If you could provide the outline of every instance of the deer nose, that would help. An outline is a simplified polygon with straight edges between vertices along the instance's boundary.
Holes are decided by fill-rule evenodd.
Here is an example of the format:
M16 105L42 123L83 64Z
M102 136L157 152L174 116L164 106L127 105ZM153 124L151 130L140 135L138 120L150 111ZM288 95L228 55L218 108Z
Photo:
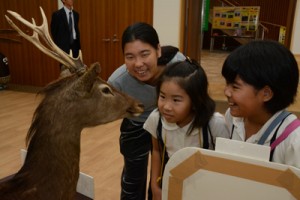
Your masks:
M138 116L144 112L144 105L141 103L135 103L135 104L127 109L127 112L133 116Z
M138 103L138 106L143 109L144 109L144 105L142 103Z
M145 108L143 104L142 103L138 103L138 108L139 106L141 114L143 111L144 113L144 108Z

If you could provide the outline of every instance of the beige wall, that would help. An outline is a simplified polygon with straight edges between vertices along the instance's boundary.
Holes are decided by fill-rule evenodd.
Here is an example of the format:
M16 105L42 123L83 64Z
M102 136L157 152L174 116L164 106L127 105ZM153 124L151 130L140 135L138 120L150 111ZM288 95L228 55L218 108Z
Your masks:
M61 8L63 5L64 4L60 1L62 0L58 0L58 8Z
M295 16L293 28L293 32L291 40L291 51L295 54L300 55L300 36L299 38L300 32L300 1L297 1Z
M180 18L181 10L180 6L181 4L181 0L154 0L153 21L153 25L154 27L157 31L159 35L161 45L172 45L178 47L179 47L180 37Z

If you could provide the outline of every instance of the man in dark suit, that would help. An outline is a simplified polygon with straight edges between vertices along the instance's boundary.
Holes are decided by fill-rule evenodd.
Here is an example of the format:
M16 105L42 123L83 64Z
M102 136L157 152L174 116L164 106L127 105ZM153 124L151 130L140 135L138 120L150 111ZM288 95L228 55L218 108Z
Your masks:
M80 40L80 35L78 27L79 17L79 16L78 12L74 11L73 8L73 0L61 0L64 5L63 8L60 9L56 11L52 14L51 25L51 32L53 39L57 46L61 48L64 51L69 54L71 49L74 58L78 58L79 50L81 49Z

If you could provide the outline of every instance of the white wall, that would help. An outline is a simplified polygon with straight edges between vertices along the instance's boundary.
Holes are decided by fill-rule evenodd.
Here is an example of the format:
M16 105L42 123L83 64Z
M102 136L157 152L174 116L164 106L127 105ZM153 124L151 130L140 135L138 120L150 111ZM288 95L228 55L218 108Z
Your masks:
M160 41L161 45L172 45L178 47L179 47L180 43L180 20L181 10L180 6L181 4L181 0L154 0L153 19L153 26L156 30L159 36Z
M296 6L294 22L292 34L291 43L291 48L290 48L293 53L296 54L300 55L300 1L297 1L297 5Z

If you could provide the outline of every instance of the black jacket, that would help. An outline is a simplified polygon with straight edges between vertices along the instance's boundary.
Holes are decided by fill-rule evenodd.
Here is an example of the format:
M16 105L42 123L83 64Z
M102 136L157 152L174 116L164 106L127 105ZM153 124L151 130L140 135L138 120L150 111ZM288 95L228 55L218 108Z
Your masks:
M52 14L51 25L51 31L52 37L56 45L61 48L61 49L67 53L69 53L70 49L71 49L70 38L70 34L68 26L68 17L63 7ZM78 42L77 46L80 50L80 35L78 27L79 17L79 13L73 10L72 9L74 20L74 26L76 33L76 38Z

